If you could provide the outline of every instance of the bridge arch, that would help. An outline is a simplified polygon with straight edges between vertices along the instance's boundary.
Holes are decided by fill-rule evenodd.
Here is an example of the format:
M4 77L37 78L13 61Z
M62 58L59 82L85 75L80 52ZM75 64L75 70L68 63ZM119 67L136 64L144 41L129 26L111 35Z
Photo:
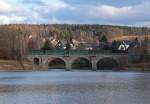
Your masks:
M74 60L73 60L71 64L73 70L74 69L92 69L92 65L91 61L87 58L83 57L79 57L77 58Z
M111 70L115 68L119 67L119 64L116 59L115 59L111 57L107 57L100 59L97 63L97 69L106 70Z
M48 68L51 69L66 69L66 61L64 59L60 58L54 58L49 61L48 62Z
M33 61L35 65L39 65L40 63L40 62L39 58L35 57L33 60Z

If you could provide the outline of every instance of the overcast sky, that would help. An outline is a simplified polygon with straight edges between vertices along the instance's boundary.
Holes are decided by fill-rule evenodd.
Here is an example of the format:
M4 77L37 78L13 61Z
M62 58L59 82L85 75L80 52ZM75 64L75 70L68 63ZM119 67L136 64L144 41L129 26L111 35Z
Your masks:
M108 24L115 25L146 26L150 26L150 0L0 0L0 24L7 24L14 23L12 24L18 23L39 24L45 24L43 23L49 24L53 24L57 23L60 24L64 23L71 24Z

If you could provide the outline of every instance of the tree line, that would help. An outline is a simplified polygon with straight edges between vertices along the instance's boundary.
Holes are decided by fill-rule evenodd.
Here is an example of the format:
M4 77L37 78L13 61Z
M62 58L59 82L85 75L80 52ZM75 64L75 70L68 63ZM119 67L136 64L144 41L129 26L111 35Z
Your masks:
M69 42L73 39L74 39L80 42L94 43L97 44L99 43L95 43L101 39L104 41L107 41L112 37L120 36L124 35L125 36L137 35L138 36L142 35L147 34L149 35L150 31L150 28L144 27L143 28L139 27L118 26L106 25L94 25L82 24L84 25L73 24L67 25L69 24L55 24L51 25L47 24L34 25L24 24L11 24L9 25L0 25L0 58L10 58L19 57L14 54L19 54L24 55L28 53L28 52L32 50L41 49L44 45L45 44L43 40L45 39L49 39L50 37L54 38L58 40L68 41ZM106 39L105 37L107 37L107 40Z

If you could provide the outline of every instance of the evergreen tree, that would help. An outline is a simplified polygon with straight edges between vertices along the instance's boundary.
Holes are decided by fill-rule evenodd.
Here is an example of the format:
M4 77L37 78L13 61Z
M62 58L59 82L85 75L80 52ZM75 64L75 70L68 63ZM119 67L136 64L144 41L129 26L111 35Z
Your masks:
M107 43L108 41L106 36L104 34L101 39L101 42Z
M67 33L67 39L70 43L72 40L72 35L71 30L68 30Z
M43 47L42 46L42 50L46 51L47 50L52 50L52 46L51 42L47 39Z
M66 46L66 51L69 56L69 52L71 48L70 42L67 41Z
M69 51L71 49L70 42L67 42L66 45L66 50Z

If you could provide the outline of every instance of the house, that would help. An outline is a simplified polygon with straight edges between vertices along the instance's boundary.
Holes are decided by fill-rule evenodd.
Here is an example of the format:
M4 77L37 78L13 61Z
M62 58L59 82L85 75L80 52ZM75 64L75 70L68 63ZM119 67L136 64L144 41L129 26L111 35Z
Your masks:
M127 49L131 46L130 45L123 41L119 46L118 49L120 51L124 51L129 50Z
M120 52L118 53L124 53L128 52L128 50L130 46L131 45L124 41L116 41L112 43L111 48L114 53L118 52L116 53Z
M58 41L55 47L58 49L65 49L65 47L64 42L60 41Z

